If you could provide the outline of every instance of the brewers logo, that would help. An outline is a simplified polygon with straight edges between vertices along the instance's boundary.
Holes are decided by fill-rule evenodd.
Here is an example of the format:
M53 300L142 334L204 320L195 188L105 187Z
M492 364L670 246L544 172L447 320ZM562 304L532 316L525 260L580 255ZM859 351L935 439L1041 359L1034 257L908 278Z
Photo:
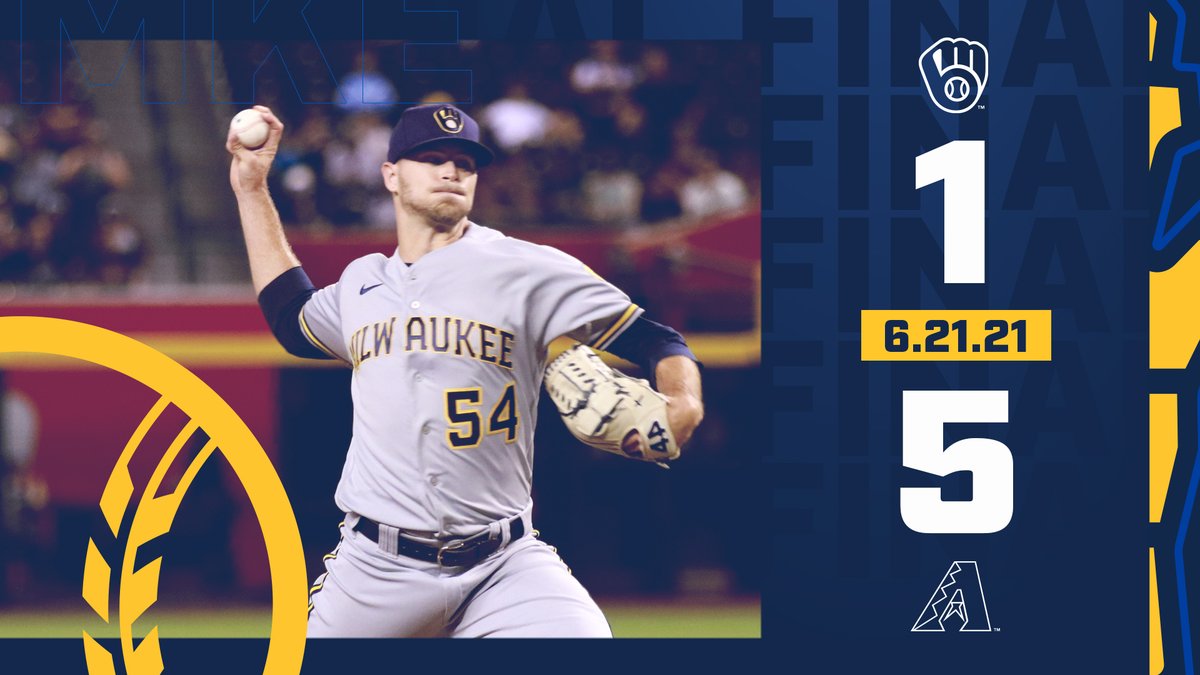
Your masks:
M935 105L944 112L960 114L972 109L979 102L988 81L988 50L982 43L962 38L942 38L925 50L918 59L918 65L929 96Z
M460 133L464 128L461 116L458 110L448 105L437 110L434 114L434 118L440 129L448 133L455 134Z

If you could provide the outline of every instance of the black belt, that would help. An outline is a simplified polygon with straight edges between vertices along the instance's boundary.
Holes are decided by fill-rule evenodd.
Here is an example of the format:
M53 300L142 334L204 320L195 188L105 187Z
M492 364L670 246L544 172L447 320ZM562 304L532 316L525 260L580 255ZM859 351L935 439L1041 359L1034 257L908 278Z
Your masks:
M473 565L498 550L502 543L502 534L492 538L488 530L475 535L440 546L429 545L409 539L398 533L396 539L396 553L427 562L434 562L447 567L456 567ZM378 545L380 525L376 522L361 516L353 529L367 537ZM516 541L525 534L523 519L519 516L510 521L510 542Z

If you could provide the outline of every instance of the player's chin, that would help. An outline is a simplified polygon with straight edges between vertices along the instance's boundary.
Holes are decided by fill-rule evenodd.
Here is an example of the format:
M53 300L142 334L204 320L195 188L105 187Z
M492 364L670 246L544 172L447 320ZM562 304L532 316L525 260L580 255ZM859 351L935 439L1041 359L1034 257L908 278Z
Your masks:
M464 198L457 200L438 200L428 209L428 214L431 220L436 223L446 225L455 225L469 214L469 204Z

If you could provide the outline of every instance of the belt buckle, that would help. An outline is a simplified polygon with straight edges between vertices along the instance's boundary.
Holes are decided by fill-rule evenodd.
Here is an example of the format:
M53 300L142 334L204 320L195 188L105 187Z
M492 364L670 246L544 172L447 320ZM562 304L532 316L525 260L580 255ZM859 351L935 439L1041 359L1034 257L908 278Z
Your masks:
M439 566L445 566L443 559L443 555L448 551L452 553L457 552L466 548L467 540L459 540L455 542L439 548L436 557L436 561Z

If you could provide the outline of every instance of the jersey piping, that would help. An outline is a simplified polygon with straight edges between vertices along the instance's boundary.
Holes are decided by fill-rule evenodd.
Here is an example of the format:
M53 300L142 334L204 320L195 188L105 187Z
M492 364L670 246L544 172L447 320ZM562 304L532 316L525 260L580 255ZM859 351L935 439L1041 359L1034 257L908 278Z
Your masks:
M312 345L337 360L346 361L328 347L318 338L315 335L308 325L305 316L304 310L302 307L299 316L299 322L305 336Z
M640 313L640 308L635 304L631 303L629 307L615 320L613 324L598 337L590 346L597 349L605 350L611 343Z

